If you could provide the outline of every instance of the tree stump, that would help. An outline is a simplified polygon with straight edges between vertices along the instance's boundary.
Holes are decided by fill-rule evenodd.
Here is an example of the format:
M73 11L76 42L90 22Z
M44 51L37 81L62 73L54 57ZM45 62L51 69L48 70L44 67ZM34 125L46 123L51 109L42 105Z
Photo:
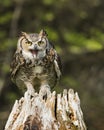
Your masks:
M57 94L57 96L55 91L50 94L45 101L38 93L34 92L34 97L32 93L32 95L27 91L25 92L24 97L23 96L20 100L16 100L14 105L7 122L5 128L5 130L86 130L86 127L83 118L83 114L80 107L80 101L77 91L75 94L74 91L71 89L67 90L64 90L62 96L61 94Z

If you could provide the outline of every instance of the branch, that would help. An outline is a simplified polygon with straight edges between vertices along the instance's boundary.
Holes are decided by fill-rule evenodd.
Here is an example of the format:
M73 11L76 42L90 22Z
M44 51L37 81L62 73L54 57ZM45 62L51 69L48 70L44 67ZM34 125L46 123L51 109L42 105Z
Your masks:
M47 99L48 100L43 100L41 96L37 93L36 94L35 92L33 97L27 90L24 95L20 100L16 100L14 106L6 124L5 129L6 130L86 130L86 127L83 118L83 114L80 107L80 100L77 93L73 93L75 92L71 89L68 90L70 91L65 90L63 91L63 95L59 94L57 94L57 96L55 91L48 96Z

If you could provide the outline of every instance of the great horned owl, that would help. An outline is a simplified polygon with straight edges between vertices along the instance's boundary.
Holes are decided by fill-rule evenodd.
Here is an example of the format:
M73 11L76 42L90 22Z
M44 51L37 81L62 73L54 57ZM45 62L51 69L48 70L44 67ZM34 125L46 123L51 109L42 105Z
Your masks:
M49 92L51 88L55 86L57 82L60 78L61 74L60 66L60 62L59 57L56 51L53 46L48 40L46 32L43 30L41 30L39 34L37 33L30 34L23 32L22 33L18 41L17 45L17 49L14 55L14 56L13 60L11 64L11 75L12 79L16 84L19 87L23 89L26 88L31 92L33 92L35 88L35 90L39 90L40 87L40 91L43 96Z

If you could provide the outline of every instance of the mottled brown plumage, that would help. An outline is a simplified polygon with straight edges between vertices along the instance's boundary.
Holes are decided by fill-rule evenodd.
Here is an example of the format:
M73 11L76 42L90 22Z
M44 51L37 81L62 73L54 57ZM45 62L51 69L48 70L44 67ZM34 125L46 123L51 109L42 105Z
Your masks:
M55 86L57 82L60 78L61 74L59 62L59 58L56 51L53 47L48 40L47 36L44 30L40 30L42 31L38 34L28 34L23 32L21 36L18 41L17 45L17 49L14 55L13 62L12 60L11 67L11 75L12 79L16 84L16 85L22 89L26 88L30 90L30 92L33 92L35 88L35 90L39 90L40 87L41 91L40 91L43 96L49 92L49 89Z

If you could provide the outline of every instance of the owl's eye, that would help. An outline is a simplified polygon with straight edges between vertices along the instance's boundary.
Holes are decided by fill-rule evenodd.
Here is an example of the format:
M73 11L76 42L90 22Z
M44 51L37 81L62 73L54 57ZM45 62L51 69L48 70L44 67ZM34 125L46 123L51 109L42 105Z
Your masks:
M29 45L32 45L32 42L28 41L24 42Z
M44 41L38 41L38 45L40 45L44 44Z

